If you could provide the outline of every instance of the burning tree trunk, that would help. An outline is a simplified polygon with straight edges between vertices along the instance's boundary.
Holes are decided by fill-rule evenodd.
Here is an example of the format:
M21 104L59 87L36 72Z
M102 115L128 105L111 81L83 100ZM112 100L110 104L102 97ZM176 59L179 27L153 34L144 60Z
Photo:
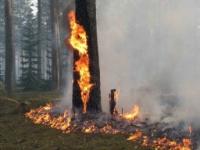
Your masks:
M101 111L101 105L100 84L100 76L99 59L98 50L97 37L96 16L96 5L95 0L76 0L76 18L78 23L85 29L87 36L88 53L89 61L89 69L91 77L91 82L93 85L91 89L91 90L87 105L87 111L90 111L97 112ZM81 97L81 93L79 85L77 81L80 79L78 72L74 72L73 94L73 107L79 109L83 108L83 105ZM74 63L79 60L79 56L77 52L75 50L74 55Z

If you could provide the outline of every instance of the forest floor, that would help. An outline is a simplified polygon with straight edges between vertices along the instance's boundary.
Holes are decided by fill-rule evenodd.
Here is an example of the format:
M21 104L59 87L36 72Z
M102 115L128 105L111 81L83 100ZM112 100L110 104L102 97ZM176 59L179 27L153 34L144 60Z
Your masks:
M29 119L25 118L24 114L19 112L16 103L12 101L14 99L21 102L29 102L31 107L36 107L40 105L44 104L58 97L58 94L51 92L52 93L47 92L43 93L30 93L16 94L11 100L4 96L0 96L0 150L141 150L138 145L127 141L125 136L121 135L112 135L88 134L76 133L64 134L59 131L54 129L50 129L47 127L40 125L34 125Z

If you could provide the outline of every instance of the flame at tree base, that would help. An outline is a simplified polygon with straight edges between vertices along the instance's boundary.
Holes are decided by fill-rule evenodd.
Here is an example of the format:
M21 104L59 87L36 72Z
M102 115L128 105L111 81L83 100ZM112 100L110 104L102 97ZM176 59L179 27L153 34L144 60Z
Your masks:
M129 129L130 127L134 129L136 129L137 128L132 125L134 124L134 120L131 121L131 124L129 118L126 120L120 116L119 117L116 121L115 123L112 117L109 121L108 119L102 120L102 115L100 120L96 117L95 116L96 119L89 120L89 119L84 120L80 119L76 115L77 119L75 119L70 115L70 111L66 110L62 113L58 115L54 115L53 109L57 107L52 104L48 104L45 106L30 110L29 112L24 115L31 120L35 124L40 124L53 128L60 130L64 133L80 132L88 134L94 134L98 133L105 134L126 134L124 135L130 134ZM138 129L135 133L131 134L127 140L135 142L141 143L141 145L147 148L151 148L159 150L191 150L192 144L191 139L189 138L182 138L182 140L177 140L177 141L169 139L166 137L162 137L158 138L156 137L152 137L152 135L147 135L142 131ZM126 123L130 123L130 126L123 126L128 124ZM123 120L119 120L120 117Z
M55 129L60 130L64 133L79 132L90 134L100 133L107 134L122 134L129 135L127 141L140 142L141 145L149 149L153 148L157 150L192 150L192 143L190 138L182 138L176 141L170 139L166 137L152 137L153 133L149 134L144 134L146 133L140 130L136 130L136 132L130 135L132 133L128 128L137 129L137 128L134 124L135 119L139 117L140 111L140 107L137 105L134 106L131 112L123 114L119 114L118 118L114 122L113 118L104 120L100 119L93 120L85 119L87 120L82 120L78 118L77 119L72 117L70 111L66 110L58 115L54 115L53 111L54 105L52 104L48 104L45 106L30 110L29 112L24 115L31 120L35 124L41 124ZM80 58L76 61L74 66L75 70L79 74L80 78L77 82L79 86L81 91L81 95L83 106L83 113L87 112L87 105L89 98L91 89L93 85L90 80L89 63L88 49L87 42L87 36L85 31L83 27L76 22L75 16L75 12L70 12L68 16L70 21L71 35L69 41L71 45L78 53ZM190 126L189 131L192 132L192 128ZM99 120L101 121L99 124Z
M71 11L68 15L69 22L71 31L69 39L68 39L70 44L74 50L78 52L79 58L75 63L74 66L75 71L78 72L79 76L79 80L73 82L78 82L79 87L81 92L81 97L83 105L83 113L86 113L87 111L87 104L89 100L90 93L93 86L93 85L91 82L91 77L89 67L89 60L87 40L87 35L85 30L83 26L79 25L76 20L75 13L74 11Z

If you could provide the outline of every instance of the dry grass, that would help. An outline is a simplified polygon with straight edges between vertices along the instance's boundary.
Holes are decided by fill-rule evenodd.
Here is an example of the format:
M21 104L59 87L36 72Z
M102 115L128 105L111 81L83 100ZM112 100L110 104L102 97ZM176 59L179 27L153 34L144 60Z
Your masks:
M0 97L0 150L141 150L136 144L126 141L126 137L122 135L88 135L80 133L67 134L63 134L59 131L53 129L49 129L48 127L37 125L33 125L29 120L25 118L23 114L18 113L16 110L16 104L12 102L6 100ZM34 106L43 104L50 100L53 97L57 97L57 94L41 93L37 94L30 93L26 94L17 95L16 98L23 101L30 101L30 105Z

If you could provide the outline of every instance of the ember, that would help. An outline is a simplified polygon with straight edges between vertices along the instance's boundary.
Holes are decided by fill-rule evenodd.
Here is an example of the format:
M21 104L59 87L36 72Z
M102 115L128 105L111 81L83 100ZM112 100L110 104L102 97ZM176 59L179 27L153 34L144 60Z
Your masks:
M143 134L142 133L141 131L136 131L135 133L130 136L127 140L131 141L135 141L141 138Z
M191 139L187 138L185 138L180 142L176 142L178 141L171 140L166 137L154 139L154 140L149 138L149 137L145 135L140 131L136 131L135 133L130 136L127 140L135 142L137 141L141 141L143 146L146 147L150 147L160 150L191 150L191 148L192 144Z
M140 107L138 105L134 105L130 113L124 113L126 114L122 115L122 119L123 118L127 120L131 120L129 121L135 120L138 116L140 112Z
M141 109L139 105L134 105L131 111L126 113L120 113L116 109L116 103L119 96L119 92L115 89L111 90L110 99L110 111L111 115L105 114L98 114L99 116L92 117L93 114L87 113L87 104L89 100L91 90L94 85L91 81L91 76L89 68L89 64L90 62L88 52L88 46L87 35L85 30L83 26L79 25L76 20L75 14L72 10L68 15L69 20L70 24L71 34L70 32L69 42L73 49L79 53L79 59L75 63L74 69L79 75L79 81L73 81L78 83L80 90L83 107L82 113L77 115L75 113L73 118L70 114L70 111L66 109L61 113L57 115L54 114L53 110L56 106L52 104L48 104L45 106L30 110L30 112L26 113L25 116L30 119L36 124L41 124L60 130L64 133L76 132L80 132L88 134L102 133L103 134L119 134L131 135L126 139L129 141L142 143L140 144L145 147L150 148L161 150L192 150L192 142L191 138L192 134L192 128L190 125L188 129L189 133L189 137L184 134L177 138L171 138L173 134L168 133L165 129L165 124L159 123L151 125L146 122L142 122L139 117L141 112ZM159 133L165 133L162 135ZM161 125L161 127L158 126Z
M29 118L33 121L33 123L37 124L41 124L49 126L56 129L61 130L65 133L68 133L69 131L70 124L71 122L71 118L68 111L66 109L65 112L61 115L60 115L57 117L53 116L51 113L53 106L52 104L47 104L47 105L43 107L38 107L40 108L30 110L30 112L26 113L25 116Z
M192 143L191 139L186 136L188 135L179 136L183 139L178 138L174 140L172 140L166 136L167 137L157 137L157 134L155 133L163 130L161 124L161 128L157 126L157 130L152 131L152 125L145 124L138 126L136 122L134 124L134 120L130 121L120 117L118 119L117 115L115 121L113 117L109 118L103 116L107 114L102 114L101 117L105 119L100 119L96 117L92 119L86 119L91 117L92 115L83 120L76 116L77 118L72 119L68 110L65 110L62 114L54 115L53 109L57 106L52 104L46 104L48 105L34 109L24 115L30 119L36 124L41 124L60 130L64 133L79 132L90 134L100 133L105 134L130 134L132 129L136 131L128 137L128 141L138 142L145 147L156 148L154 149L163 150L167 149L172 150L192 150ZM189 130L189 137L191 134Z
M95 125L88 125L90 126L83 127L82 132L87 133L94 133L97 129Z

